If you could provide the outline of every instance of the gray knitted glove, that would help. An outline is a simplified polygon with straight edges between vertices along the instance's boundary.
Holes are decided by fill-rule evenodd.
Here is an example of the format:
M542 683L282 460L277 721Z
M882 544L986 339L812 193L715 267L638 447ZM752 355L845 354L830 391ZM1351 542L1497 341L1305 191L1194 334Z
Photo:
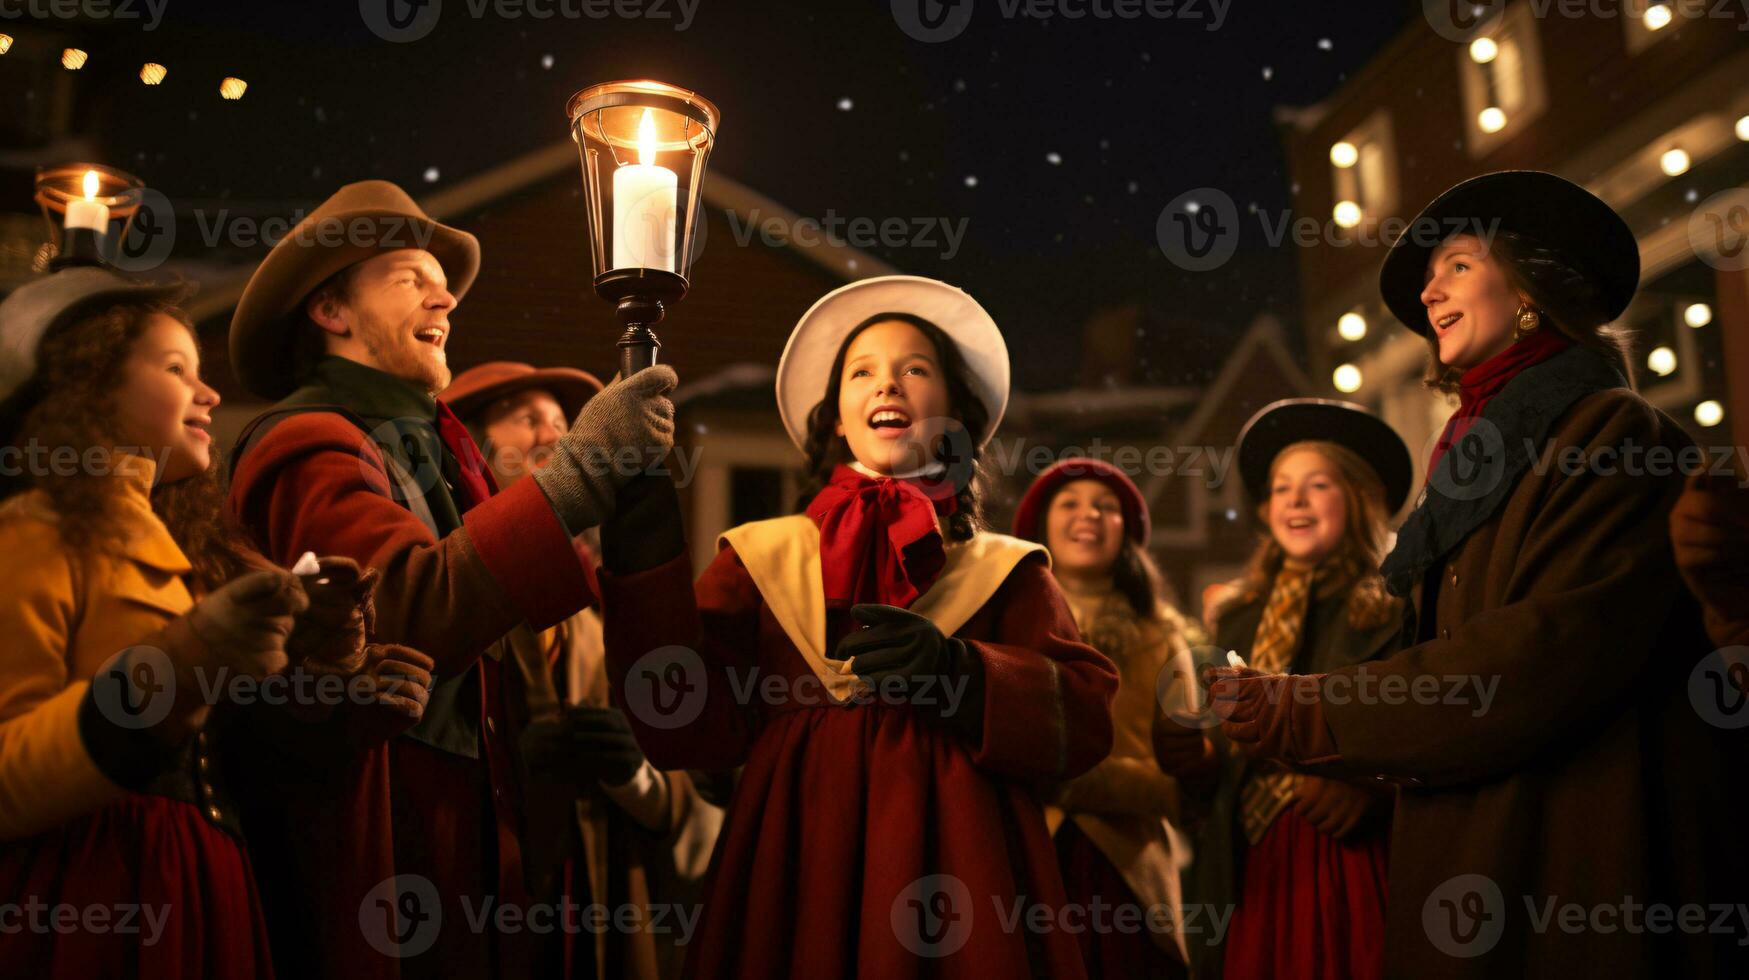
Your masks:
M549 463L532 475L572 535L599 524L613 514L616 491L637 473L662 459L674 444L674 406L666 396L677 384L677 376L671 367L658 365L636 372L631 378L617 380L588 401L565 436L556 444Z

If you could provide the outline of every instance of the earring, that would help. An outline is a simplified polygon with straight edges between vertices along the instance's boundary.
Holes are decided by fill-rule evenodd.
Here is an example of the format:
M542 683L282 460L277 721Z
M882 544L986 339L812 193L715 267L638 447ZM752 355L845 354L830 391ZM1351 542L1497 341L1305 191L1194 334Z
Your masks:
M1526 304L1521 304L1517 310L1517 325L1514 335L1515 342L1521 341L1540 328L1540 315L1536 309Z

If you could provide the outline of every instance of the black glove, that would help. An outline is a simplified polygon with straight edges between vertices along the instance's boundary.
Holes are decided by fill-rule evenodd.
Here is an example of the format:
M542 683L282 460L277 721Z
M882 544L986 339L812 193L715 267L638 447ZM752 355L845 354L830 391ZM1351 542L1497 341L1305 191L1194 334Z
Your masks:
M633 477L617 491L614 513L600 528L603 565L614 574L631 574L659 566L681 554L685 546L684 530L677 493L671 478L665 473L659 474L643 471Z
M597 783L609 786L623 785L634 777L645 762L645 756L637 744L624 714L619 709L588 706L569 706L557 717L538 719L530 723L521 737L521 749L532 774L549 780L584 787Z
M853 660L855 673L884 696L896 688L914 707L933 713L973 742L981 741L984 697L984 676L981 663L963 641L945 636L930 619L901 608L882 604L858 604L851 608L852 616L867 627L846 635L838 644L834 657ZM953 699L949 685L963 685L963 697Z

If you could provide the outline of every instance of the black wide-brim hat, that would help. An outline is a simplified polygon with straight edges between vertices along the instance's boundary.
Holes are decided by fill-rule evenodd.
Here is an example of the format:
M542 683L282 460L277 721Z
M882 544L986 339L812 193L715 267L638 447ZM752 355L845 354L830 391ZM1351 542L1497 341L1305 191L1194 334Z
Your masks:
M1431 328L1420 295L1425 285L1427 261L1437 246L1453 233L1471 233L1486 240L1499 230L1520 234L1562 254L1597 289L1609 321L1620 317L1639 286L1640 254L1631 228L1608 204L1575 183L1544 171L1498 171L1470 179L1449 188L1423 210L1391 247L1380 270L1380 293L1389 310L1407 327L1425 336Z
M1384 489L1387 512L1394 515L1408 498L1413 478L1413 467L1408 447L1391 426L1359 405L1330 399L1302 398L1276 401L1253 415L1240 432L1238 448L1238 467L1244 487L1254 504L1267 500L1270 469L1277 456L1285 449L1299 442L1318 441L1333 443L1351 451L1372 467Z

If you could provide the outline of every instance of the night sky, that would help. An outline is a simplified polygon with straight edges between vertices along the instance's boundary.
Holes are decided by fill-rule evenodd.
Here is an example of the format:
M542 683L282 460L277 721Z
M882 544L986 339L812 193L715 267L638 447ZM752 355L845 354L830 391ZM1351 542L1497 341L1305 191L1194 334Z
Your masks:
M1233 260L1212 273L1184 273L1164 258L1154 238L1159 211L1180 192L1207 185L1274 212L1289 205L1291 188L1272 111L1326 97L1417 16L1418 4L1389 0L1233 0L1217 30L1213 4L1195 0L1181 19L1039 19L1004 14L1016 0L973 0L970 23L952 40L924 44L903 32L888 0L769 2L695 0L689 25L677 0L644 0L640 19L581 16L584 0L508 1L509 18L484 0L444 0L434 28L419 41L391 44L368 29L359 2L169 2L162 23L152 32L118 22L70 29L91 34L93 64L75 82L110 91L104 149L176 201L273 203L283 210L310 206L345 181L381 176L426 194L568 134L562 108L572 91L601 80L650 76L695 89L716 102L724 119L711 166L804 215L966 222L957 255L938 232L928 244L869 249L900 269L961 284L991 308L1010 336L1020 384L1038 389L1068 383L1051 342L1101 308L1139 302L1147 312L1150 358L1143 380L1167 384L1201 382L1253 315L1268 310L1295 324L1298 288L1292 247L1270 248L1252 225ZM232 104L216 98L217 80L227 73L249 81L247 98ZM131 78L145 59L170 66L165 85L149 89ZM536 21L531 9L578 11Z

